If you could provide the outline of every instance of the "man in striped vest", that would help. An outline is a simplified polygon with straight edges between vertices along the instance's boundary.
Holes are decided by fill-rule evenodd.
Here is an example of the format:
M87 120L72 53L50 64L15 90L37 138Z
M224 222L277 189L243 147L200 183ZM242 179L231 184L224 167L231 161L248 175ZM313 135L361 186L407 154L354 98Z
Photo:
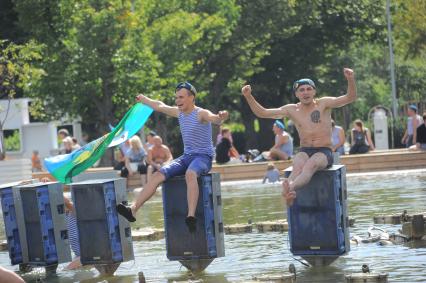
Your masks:
M185 175L188 193L187 197L188 205L188 213L185 222L191 232L195 232L196 224L195 212L198 200L199 192L197 177L201 174L205 174L209 172L211 168L214 151L212 140L212 123L219 125L228 118L228 111L219 111L218 114L214 114L210 111L196 106L195 103L196 90L193 85L188 82L182 82L177 85L175 92L175 100L176 106L170 106L160 101L151 99L140 93L136 98L136 100L151 107L156 111L178 118L183 141L184 149L183 155L164 166L158 171L154 173L152 177L138 196L134 204L130 206L126 206L122 204L117 205L117 211L129 221L134 223L136 213L145 202L152 197L159 185L166 180L174 176Z

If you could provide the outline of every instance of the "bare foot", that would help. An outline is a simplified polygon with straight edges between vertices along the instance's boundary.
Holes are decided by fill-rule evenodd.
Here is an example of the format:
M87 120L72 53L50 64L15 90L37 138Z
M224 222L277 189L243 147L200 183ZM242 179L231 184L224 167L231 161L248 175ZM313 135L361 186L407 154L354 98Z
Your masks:
M290 183L288 179L286 177L283 181L282 186L283 186L283 190L282 194L286 201L287 206L291 206L293 204L294 200L296 197L296 193L294 190L290 189Z

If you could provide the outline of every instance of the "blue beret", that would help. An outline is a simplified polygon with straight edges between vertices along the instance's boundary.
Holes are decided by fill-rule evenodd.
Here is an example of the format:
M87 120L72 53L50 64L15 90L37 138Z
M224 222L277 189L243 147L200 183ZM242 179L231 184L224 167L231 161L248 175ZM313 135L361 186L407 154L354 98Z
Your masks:
M188 90L189 91L195 96L197 93L196 89L195 88L191 83L187 82L180 82L176 87L175 91L177 91L183 88Z
M315 84L311 79L305 78L303 79L297 80L295 83L294 81L293 88L294 93L298 88L299 87L302 85L309 85L313 87L315 90L316 88Z
M410 107L409 108L415 111L416 113L418 111L417 106L413 104L408 106Z
M285 129L285 126L281 121L277 120L274 122L274 126L275 125L283 130Z

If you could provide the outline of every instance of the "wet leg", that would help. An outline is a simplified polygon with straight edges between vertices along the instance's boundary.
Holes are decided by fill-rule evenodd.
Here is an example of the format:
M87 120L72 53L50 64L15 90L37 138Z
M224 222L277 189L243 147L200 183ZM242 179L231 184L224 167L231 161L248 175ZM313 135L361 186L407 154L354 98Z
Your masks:
M309 158L307 154L303 152L300 152L295 155L293 162L293 169L289 177L284 179L282 184L283 188L282 194L285 199L288 206L291 205L296 197L296 192L293 190L291 190L291 185L294 181L302 172L304 164L306 163Z
M146 201L152 197L156 190L159 184L160 184L165 180L165 176L161 172L157 171L153 175L150 181L145 185L143 189L139 194L134 204L130 206L127 206L123 204L118 204L117 209L118 213L125 217L130 223L136 221L135 215L139 209Z

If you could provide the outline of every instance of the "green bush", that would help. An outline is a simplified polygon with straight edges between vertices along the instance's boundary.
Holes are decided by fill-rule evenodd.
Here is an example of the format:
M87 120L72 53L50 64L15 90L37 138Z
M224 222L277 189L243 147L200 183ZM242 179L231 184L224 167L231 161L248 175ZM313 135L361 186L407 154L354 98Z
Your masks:
M8 130L10 131L5 131L5 137L4 139L6 151L20 151L21 147L20 136L19 130Z

